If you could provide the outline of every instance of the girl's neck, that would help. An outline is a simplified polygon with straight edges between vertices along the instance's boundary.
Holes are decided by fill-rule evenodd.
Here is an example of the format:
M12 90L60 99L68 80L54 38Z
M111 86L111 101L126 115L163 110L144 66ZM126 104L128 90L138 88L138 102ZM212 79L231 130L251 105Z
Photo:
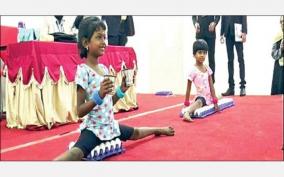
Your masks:
M203 61L202 63L200 62L196 62L196 64L195 65L200 67L204 66Z
M202 63L198 62L197 61L195 65L196 67L200 72L205 73L207 70L204 64L203 65L203 61Z
M86 60L86 64L92 67L94 67L98 65L98 58L97 57L93 57L89 55L88 55Z
M89 57L88 55L86 62L86 66L87 65L91 68L98 74L102 76L106 75L105 74L103 70L98 64L99 64L98 62L98 58L93 57Z

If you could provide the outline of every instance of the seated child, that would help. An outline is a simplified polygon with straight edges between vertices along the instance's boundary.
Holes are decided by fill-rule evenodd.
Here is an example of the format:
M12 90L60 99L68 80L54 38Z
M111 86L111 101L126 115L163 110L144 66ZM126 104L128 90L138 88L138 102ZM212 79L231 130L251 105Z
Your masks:
M128 88L123 77L121 86L117 88L115 93L113 94L114 82L103 76L108 75L108 69L103 65L98 63L98 57L104 54L106 46L106 28L105 23L96 17L86 17L81 22L79 26L78 41L78 47L80 51L80 57L86 59L86 62L78 67L75 81L77 85L77 112L79 117L83 117L87 115L86 117L80 126L81 132L80 137L72 148L68 151L56 158L56 160L80 160L85 157L85 159L95 147L103 142L112 140L118 138L123 141L140 139L152 135L159 135L174 136L174 129L171 127L132 127L120 124L114 119L113 106L120 98L123 98Z
M184 111L183 120L186 121L192 122L193 121L190 115L197 109L202 107L213 103L214 107L217 111L219 109L217 104L218 100L217 100L213 83L212 76L212 71L209 66L205 65L204 62L206 58L208 50L208 46L206 42L206 41L199 39L194 42L193 47L193 54L196 61L194 65L191 69L188 78L187 87L184 105L185 106L187 107L185 113ZM194 83L197 92L193 102L190 104L189 100L191 88L192 83Z

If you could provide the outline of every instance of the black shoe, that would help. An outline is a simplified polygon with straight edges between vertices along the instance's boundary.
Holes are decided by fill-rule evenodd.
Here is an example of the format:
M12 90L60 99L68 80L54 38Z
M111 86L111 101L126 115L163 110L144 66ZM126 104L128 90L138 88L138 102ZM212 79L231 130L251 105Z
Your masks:
M229 90L228 88L226 92L221 94L223 96L230 96L235 94L235 91L234 90L229 88Z
M240 96L246 96L246 92L245 88L241 88L240 91Z

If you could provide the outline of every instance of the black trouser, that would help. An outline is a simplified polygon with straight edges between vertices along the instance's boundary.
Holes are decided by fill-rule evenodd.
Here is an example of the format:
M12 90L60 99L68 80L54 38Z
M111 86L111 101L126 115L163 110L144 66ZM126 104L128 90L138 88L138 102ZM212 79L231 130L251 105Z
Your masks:
M228 70L229 78L228 80L230 89L234 90L235 83L234 82L234 46L236 47L236 51L237 51L239 67L240 80L240 88L245 88L246 81L245 80L245 66L243 52L243 43L241 42L235 42L234 36L227 36L226 39L226 44L228 60Z
M107 142L103 140L101 140L90 130L86 129L82 130L81 129L81 133L75 145L73 146L79 148L83 153L85 158L86 157L87 157L90 152L98 145L99 145L103 142ZM118 138L123 141L129 140L133 134L134 132L134 128L132 127L120 124L119 125L120 133L121 133L119 137ZM115 139L114 137L113 139Z
M271 95L284 94L284 67L279 65L279 60L276 60L274 66L273 76L272 83L271 91Z
M215 82L215 39L217 38L213 37L198 37L195 39L202 39L206 41L208 45L208 56L209 66L213 72L212 76L213 82L214 84Z

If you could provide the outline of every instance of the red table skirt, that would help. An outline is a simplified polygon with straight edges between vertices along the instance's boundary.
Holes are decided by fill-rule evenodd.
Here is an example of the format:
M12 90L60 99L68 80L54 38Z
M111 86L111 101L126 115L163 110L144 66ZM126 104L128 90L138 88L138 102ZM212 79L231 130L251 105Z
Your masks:
M60 75L60 66L63 69L66 79L70 82L74 81L77 65L84 62L84 59L80 58L78 53L77 44L73 43L50 42L31 41L27 42L9 44L7 47L7 56L4 56L4 61L7 66L8 70L8 77L11 82L14 82L21 68L22 74L23 84L28 84L30 80L33 74L35 79L39 84L43 81L45 67L47 68L50 76L56 83L59 79ZM111 65L117 73L120 71L123 63L125 63L126 67L132 70L137 62L135 53L133 49L129 47L115 46L107 46L106 50L104 55L99 58L99 62L107 66L109 68Z

